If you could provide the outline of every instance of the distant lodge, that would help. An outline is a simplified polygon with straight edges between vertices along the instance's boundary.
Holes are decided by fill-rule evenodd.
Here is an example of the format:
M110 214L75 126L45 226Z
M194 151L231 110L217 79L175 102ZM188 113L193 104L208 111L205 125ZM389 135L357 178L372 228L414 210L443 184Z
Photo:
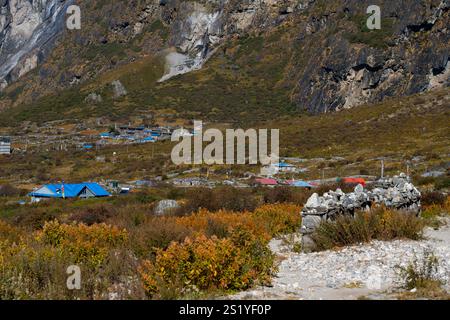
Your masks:
M254 181L253 186L273 187L278 186L288 186L293 187L310 189L319 187L321 185L328 183L341 183L349 185L356 185L361 184L364 188L368 182L364 178L354 177L350 177L348 178L336 178L332 179L309 181L297 180L291 179L293 180L282 180L271 178L256 178Z
M276 179L270 178L256 178L255 181L254 186L259 186L272 187L284 185L287 186L302 188L311 189L317 186L311 184L308 182L300 180L292 180L280 181Z
M170 139L171 136L174 129L165 127L152 128L148 128L144 126L132 127L134 126L120 126L115 129L108 132L104 132L100 134L100 137L103 141L107 139L122 140L128 141L131 143L153 143L157 141Z
M119 181L109 181L103 186L97 183L91 182L72 184L65 183L49 184L40 187L28 194L31 198L31 203L39 202L46 199L83 199L108 197L114 194L120 195L129 193L134 189L153 187L157 187L160 181L152 180L140 180L133 182L127 186L120 186ZM238 187L282 187L282 186L307 189L310 190L318 187L325 182L330 183L342 183L352 185L360 184L364 186L367 184L366 179L350 177L348 178L328 179L325 181L315 180L317 181L288 180L269 178L254 178L246 183L228 180L221 183L223 184ZM191 178L182 178L172 179L172 184L177 187L206 187L213 188L222 182L216 181L212 181L206 178L193 177Z
M32 199L32 202L38 202L43 199L60 198L58 199L75 198L80 198L84 199L91 198L107 197L111 195L108 191L97 183L87 182L89 183L69 184L62 183L58 184L49 184L45 185L30 193L29 195Z
M0 154L8 155L11 154L11 139L8 137L0 137Z
M283 161L281 162L275 163L265 166L261 169L261 175L269 177L282 173L296 173L305 171L305 169L301 169L296 167L296 166Z

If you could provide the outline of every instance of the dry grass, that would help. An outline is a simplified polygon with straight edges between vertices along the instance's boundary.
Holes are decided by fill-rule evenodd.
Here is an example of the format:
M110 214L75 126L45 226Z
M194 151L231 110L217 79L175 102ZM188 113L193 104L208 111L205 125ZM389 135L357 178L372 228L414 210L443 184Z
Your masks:
M423 258L420 260L417 259L412 262L406 267L399 267L401 282L400 289L408 290L397 295L401 299L429 299L450 300L450 293L445 291L442 286L442 283L436 276L439 261L435 255L431 252L425 252Z
M383 240L406 239L420 240L422 237L422 231L424 224L421 219L407 212L388 210L384 208L380 208L368 213L364 212L357 213L355 217L341 216L335 220L321 223L312 235L312 238L315 244L315 250L320 251L356 244L369 242L373 240Z

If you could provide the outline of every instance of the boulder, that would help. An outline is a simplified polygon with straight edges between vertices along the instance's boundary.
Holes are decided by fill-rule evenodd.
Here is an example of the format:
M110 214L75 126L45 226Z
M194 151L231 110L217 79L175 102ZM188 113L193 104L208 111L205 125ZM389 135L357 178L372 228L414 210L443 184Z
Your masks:
M306 205L304 205L308 208L314 208L319 206L320 204L319 199L319 195L316 193L314 193L307 201Z
M154 210L154 214L157 215L163 215L169 213L175 209L179 208L180 207L177 201L173 200L160 200Z

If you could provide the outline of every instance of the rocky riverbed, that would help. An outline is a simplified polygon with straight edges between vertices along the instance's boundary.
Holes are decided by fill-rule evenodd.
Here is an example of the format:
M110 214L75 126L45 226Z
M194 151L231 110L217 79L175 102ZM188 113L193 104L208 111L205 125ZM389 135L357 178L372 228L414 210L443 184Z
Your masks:
M450 291L450 219L446 218L446 225L437 230L429 228L425 230L426 239L421 241L398 240L389 242L375 241L365 244L343 248L339 250L310 253L296 253L292 251L285 241L278 239L271 242L271 247L280 259L279 271L273 280L271 287L261 287L229 297L233 299L356 299L364 297L375 299L386 299L396 298L394 293L399 285L399 276L397 266L406 266L415 260L421 263L426 252L431 252L439 259L439 265L436 275L443 282L445 290Z

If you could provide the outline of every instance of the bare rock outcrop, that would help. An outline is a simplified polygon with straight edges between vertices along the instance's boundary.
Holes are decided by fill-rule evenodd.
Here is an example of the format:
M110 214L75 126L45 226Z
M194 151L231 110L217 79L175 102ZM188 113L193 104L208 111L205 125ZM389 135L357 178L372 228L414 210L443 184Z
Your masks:
M65 13L67 8L73 1L69 0L0 0L0 90L5 87L11 82L26 74L31 70L37 67L38 61L46 51L50 50L54 43L55 36L63 30Z

